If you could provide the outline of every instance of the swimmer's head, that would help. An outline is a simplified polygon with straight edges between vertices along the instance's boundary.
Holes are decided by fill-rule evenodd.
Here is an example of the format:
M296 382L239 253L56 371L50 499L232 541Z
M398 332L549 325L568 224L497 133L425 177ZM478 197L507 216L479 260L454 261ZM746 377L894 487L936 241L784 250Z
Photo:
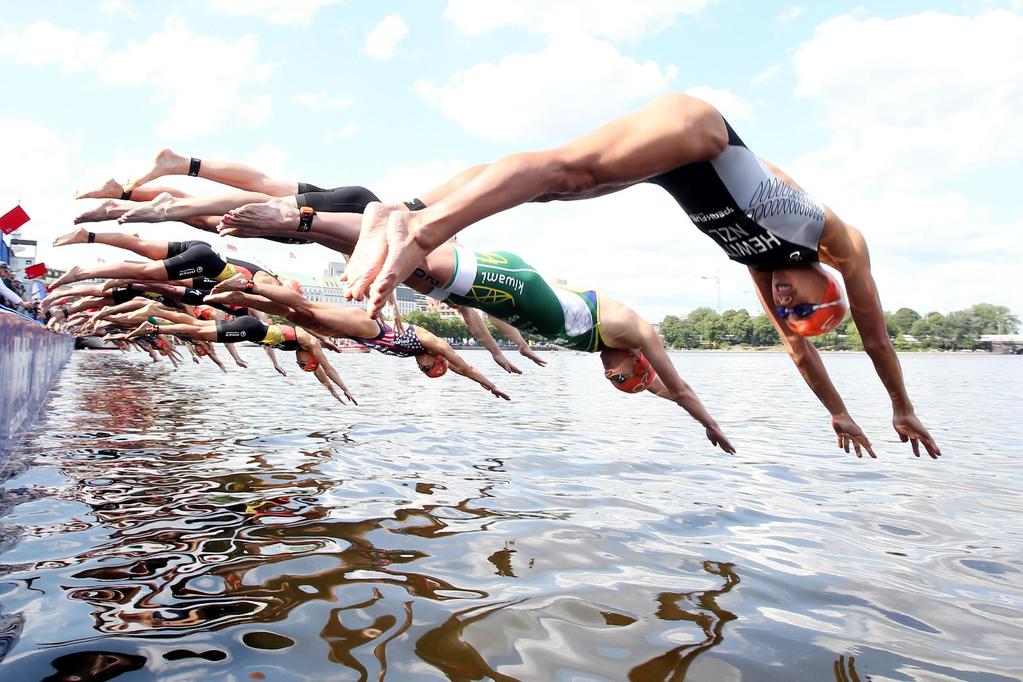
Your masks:
M304 294L303 293L303 289L301 283L296 280L292 279L285 279L282 283L283 286L290 288L300 295Z
M601 358L605 371L605 376L616 389L629 393L639 393L648 389L657 376L646 357L640 351L632 351L612 349L607 349L601 352Z
M840 283L835 275L816 264L778 269L772 272L772 295L776 317L784 321L791 330L802 336L815 336L831 331L841 323L847 312L847 308Z
M313 372L319 367L319 363L314 354L308 351L300 349L296 351L296 361L302 370L308 372Z
M449 365L448 361L444 357L439 355L424 354L415 357L420 370L429 377L434 378L442 376L447 372Z
M197 356L202 357L208 355L208 350L204 346L200 345L195 345L194 349Z

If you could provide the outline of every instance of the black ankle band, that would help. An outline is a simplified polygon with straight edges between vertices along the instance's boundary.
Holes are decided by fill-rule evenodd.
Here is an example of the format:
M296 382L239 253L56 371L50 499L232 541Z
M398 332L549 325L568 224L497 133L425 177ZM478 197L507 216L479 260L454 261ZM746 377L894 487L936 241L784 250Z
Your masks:
M189 168L188 175L193 177L198 176L199 170L200 170L201 160L197 158L192 157L190 160L190 164Z
M130 191L122 191L122 194L120 198L122 200L130 200L132 193L132 191L128 190Z
M428 206L418 198L414 198L413 200L403 202L407 208L411 211L419 211L424 209Z
M94 243L96 236L94 232L88 231L87 234L87 243Z

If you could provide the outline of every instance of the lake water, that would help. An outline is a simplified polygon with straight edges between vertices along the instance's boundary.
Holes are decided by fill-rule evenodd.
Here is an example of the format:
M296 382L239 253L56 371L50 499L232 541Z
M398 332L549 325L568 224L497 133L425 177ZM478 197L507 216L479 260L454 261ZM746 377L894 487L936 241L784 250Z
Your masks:
M784 355L769 353L689 353L672 357L740 451L731 457L713 448L683 410L653 396L627 396L606 385L597 356L549 354L550 366L507 377L480 352L465 355L514 397L500 402L463 378L426 379L411 362L374 354L334 356L360 406L341 406L301 371L279 378L256 348L246 348L250 369L155 365L138 354L78 352L64 371L36 425L0 466L0 679L9 680L740 680L1015 680L1023 677L1023 428L1019 400L1023 387L1023 358L985 355L907 355L901 360L919 414L945 450L940 460L916 459L891 431L888 399L864 354L830 355L825 360L853 415L873 439L880 459L858 459L835 448L828 418Z

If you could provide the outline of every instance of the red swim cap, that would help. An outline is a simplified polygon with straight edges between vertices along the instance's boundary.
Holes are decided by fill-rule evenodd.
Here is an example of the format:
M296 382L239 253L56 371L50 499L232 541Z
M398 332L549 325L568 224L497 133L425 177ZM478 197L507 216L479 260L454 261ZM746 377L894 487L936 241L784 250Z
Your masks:
M301 369L306 372L314 372L319 366L319 362L315 356L311 356L309 360L305 363L300 365Z
M285 286L286 286L292 289L297 293L301 295L303 294L303 289L301 283L294 279L285 280Z
M196 355L199 357L203 357L209 354L207 350L204 346L198 345L195 348Z
M618 390L629 393L639 393L645 391L657 376L646 357L641 352L635 362L631 376L612 368L605 371L605 375Z
M848 311L847 305L843 299L842 290L837 279L832 273L822 269L821 271L827 279L827 283L822 300L815 307L810 314L804 317L797 316L795 312L790 313L785 321L790 329L801 336L817 336L831 331L842 322Z
M449 365L448 361L443 356L435 355L435 359L433 365L428 369L423 372L429 377L434 378L442 376L447 372Z

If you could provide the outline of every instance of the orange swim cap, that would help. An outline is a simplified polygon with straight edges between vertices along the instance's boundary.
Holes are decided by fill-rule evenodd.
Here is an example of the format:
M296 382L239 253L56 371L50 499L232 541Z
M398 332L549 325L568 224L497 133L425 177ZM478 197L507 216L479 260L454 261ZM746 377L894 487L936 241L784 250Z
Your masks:
M657 376L646 357L641 352L636 360L631 375L619 371L613 368L605 371L605 375L618 390L629 393L639 393L645 391Z
M301 283L293 279L288 279L290 280L285 280L284 285L292 289L297 293L301 295L303 294L303 289Z
M832 273L822 269L821 271L827 279L826 287L821 301L817 304L803 304L782 310L789 311L784 317L785 321L790 329L801 336L814 336L823 334L833 330L842 322L848 311L847 305L843 298L842 291L837 279ZM802 306L809 306L806 316L800 316Z
M213 308L203 305L198 305L193 307L193 317L204 320L211 320Z
M435 355L433 365L428 368L424 366L420 366L422 371L429 377L433 378L437 378L444 375L448 371L449 363L443 356Z
M306 372L313 372L319 367L319 363L315 356L313 356L305 363L300 365L301 369Z

